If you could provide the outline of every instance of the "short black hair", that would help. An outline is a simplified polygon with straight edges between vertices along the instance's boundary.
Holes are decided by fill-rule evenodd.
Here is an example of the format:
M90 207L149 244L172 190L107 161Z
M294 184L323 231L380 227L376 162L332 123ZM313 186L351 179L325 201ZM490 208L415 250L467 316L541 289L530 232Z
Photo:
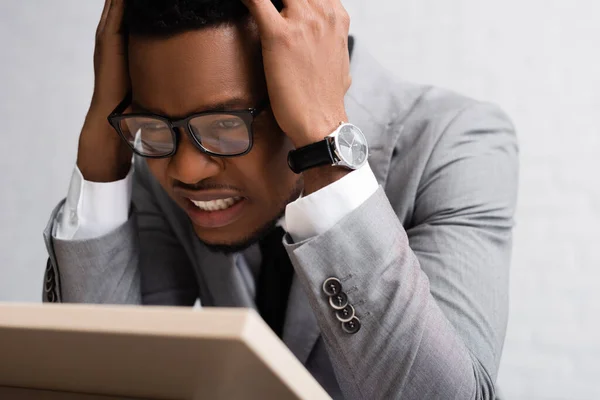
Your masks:
M124 21L126 28L130 34L144 36L168 36L179 33L240 21L248 17L249 11L240 0L126 0L126 5ZM283 8L282 0L272 0L279 11Z

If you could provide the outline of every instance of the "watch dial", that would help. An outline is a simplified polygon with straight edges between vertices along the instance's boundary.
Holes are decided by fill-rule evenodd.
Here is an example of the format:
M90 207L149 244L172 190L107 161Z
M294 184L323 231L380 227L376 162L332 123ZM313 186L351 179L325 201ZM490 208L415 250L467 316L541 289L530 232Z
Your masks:
M358 128L352 125L343 126L338 135L338 148L343 161L352 166L359 167L365 162L367 158L368 150L365 136L363 134Z

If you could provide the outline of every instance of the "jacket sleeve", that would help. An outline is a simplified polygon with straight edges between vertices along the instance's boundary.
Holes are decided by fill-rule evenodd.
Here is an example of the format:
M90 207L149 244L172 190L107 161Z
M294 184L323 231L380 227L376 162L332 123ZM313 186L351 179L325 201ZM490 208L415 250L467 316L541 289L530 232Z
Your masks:
M44 236L49 255L44 281L43 300L58 302L127 304L156 304L193 305L198 294L189 259L168 224L160 207L151 194L151 183L149 177L141 173L143 160L136 160L137 164L133 177L132 207L129 220L107 234L95 238L80 240L61 240L52 235L61 204L52 214Z
M287 244L288 251L316 316L340 386L347 399L494 399L494 387L506 329L508 301L508 275L511 252L511 241L518 175L517 145L513 127L504 115L492 106L477 104L458 112L440 136L428 162L419 185L411 225L404 227L385 193L381 188L361 206L324 234L298 243ZM356 324L343 329L323 289L324 282L332 277L338 279L359 321L360 329L355 334ZM390 171L387 185L394 185L394 171Z

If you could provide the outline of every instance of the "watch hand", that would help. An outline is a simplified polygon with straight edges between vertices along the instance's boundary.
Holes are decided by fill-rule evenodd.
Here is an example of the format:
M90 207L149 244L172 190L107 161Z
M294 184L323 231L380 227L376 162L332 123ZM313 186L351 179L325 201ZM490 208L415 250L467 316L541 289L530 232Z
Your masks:
M352 136L352 143L350 143L350 147L354 147L354 142L356 141L356 137L354 136Z
M342 141L348 145L351 146L351 144L346 140L342 137L340 137L339 140Z

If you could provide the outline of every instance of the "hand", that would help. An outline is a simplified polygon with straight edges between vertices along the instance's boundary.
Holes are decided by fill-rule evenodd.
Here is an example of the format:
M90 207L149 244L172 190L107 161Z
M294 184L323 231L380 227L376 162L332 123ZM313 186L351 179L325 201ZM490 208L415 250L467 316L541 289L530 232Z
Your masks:
M269 96L274 115L280 127L289 137L296 148L319 141L336 129L340 122L347 121L344 103L344 97L351 84L348 47L349 16L339 0L283 0L284 8L280 14L270 0L242 0L249 9L257 23L261 41L264 66Z
M124 0L105 0L104 8L96 33L96 42L94 56L95 86L92 101L80 137L77 164L86 180L100 182L109 182L124 178L129 170L131 161L132 153L128 147L120 138L107 121L107 117L126 94L130 87L130 82L126 57L126 46L124 36L121 30L124 8Z

